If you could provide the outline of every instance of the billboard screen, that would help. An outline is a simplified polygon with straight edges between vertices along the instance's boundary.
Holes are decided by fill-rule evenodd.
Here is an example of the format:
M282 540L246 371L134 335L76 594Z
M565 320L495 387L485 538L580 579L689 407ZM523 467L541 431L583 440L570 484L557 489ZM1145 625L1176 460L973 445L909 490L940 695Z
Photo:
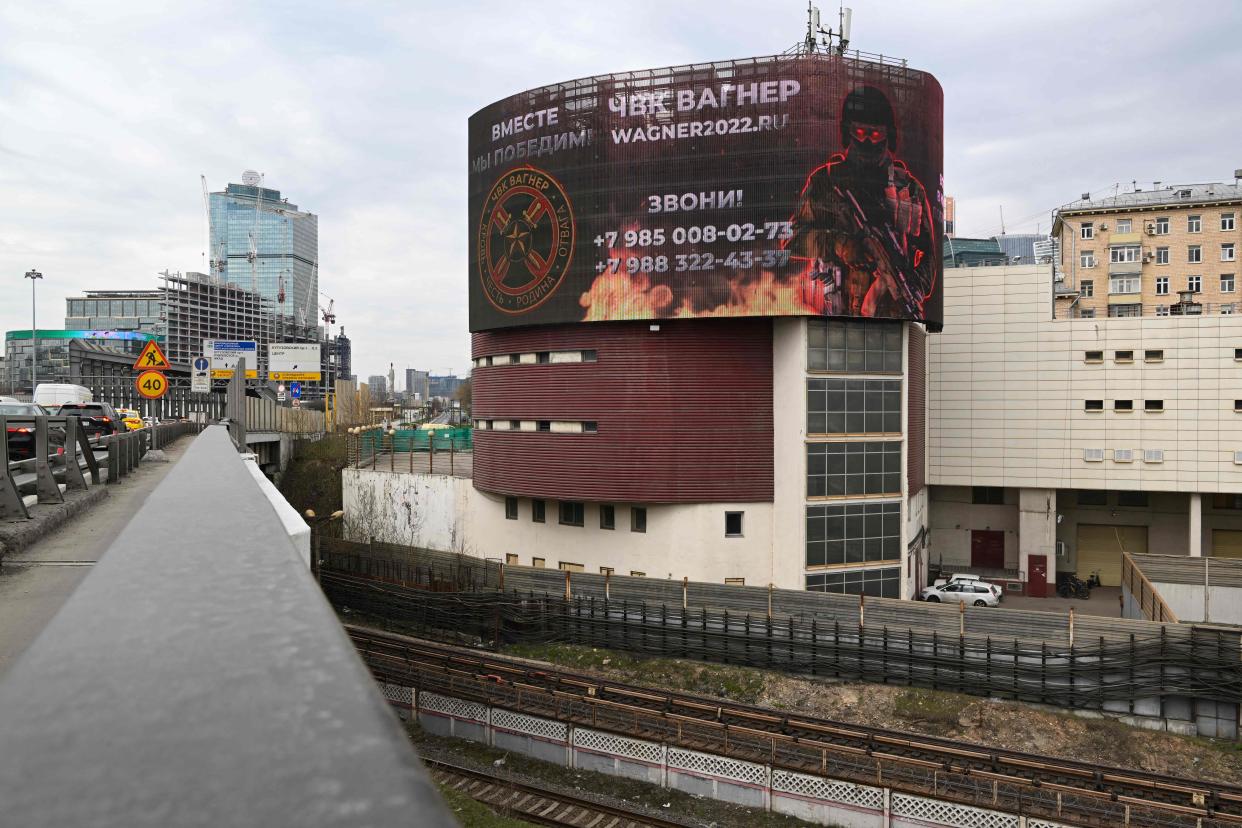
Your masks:
M516 325L684 317L810 315L921 320L938 329L942 320L943 92L933 76L899 64L822 55L759 58L594 77L524 92L477 111L469 123L470 328L475 331Z

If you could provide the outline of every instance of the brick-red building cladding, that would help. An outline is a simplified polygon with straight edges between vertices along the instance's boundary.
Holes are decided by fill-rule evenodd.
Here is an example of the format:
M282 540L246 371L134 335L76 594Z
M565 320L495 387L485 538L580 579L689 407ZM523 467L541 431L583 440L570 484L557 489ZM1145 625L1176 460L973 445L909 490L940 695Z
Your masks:
M907 491L912 495L922 490L926 484L926 433L927 429L926 380L926 333L918 325L908 325L909 339L907 397L908 422L907 427Z
M476 419L597 421L598 433L553 433L476 429L474 436L473 484L479 489L509 495L551 499L649 503L750 502L773 500L772 324L766 319L724 320L661 320L659 331L649 331L649 323L597 323L490 331L473 334L472 351L475 357L546 351L596 350L598 362L480 366L473 370L473 415Z

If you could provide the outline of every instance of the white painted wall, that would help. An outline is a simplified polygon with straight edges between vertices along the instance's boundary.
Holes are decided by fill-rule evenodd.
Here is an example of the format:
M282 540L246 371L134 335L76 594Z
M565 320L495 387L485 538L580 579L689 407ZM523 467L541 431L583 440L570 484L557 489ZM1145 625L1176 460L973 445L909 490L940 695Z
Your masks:
M1185 622L1199 622L1207 620L1212 623L1232 624L1237 625L1242 624L1242 588L1212 586L1205 606L1204 587L1200 585L1176 584L1164 582L1153 582L1153 585L1180 621Z
M806 322L798 318L773 319L773 373L774 475L773 532L774 548L772 582L790 588L801 589L805 587L806 483Z
M1242 397L1242 363L1233 359L1234 348L1242 345L1242 316L1052 319L1052 270L1046 266L947 269L945 276L945 331L930 338L930 480L933 484L1196 492L1242 492L1242 465L1233 464L1233 451L1242 450L1242 414L1234 413L1232 401ZM1164 463L1114 463L1111 452L1119 448L1164 450ZM1137 411L1114 413L1111 402L1119 398L1134 400ZM1103 448L1108 458L1103 462L1084 461L1083 449ZM1144 399L1163 399L1164 412L1143 412ZM1117 364L1113 358L1115 350L1134 350L1133 363ZM1145 363L1142 352L1149 349L1164 350L1163 362ZM1084 399L1104 399L1104 412L1085 412ZM1085 364L1086 350L1104 350L1103 364Z

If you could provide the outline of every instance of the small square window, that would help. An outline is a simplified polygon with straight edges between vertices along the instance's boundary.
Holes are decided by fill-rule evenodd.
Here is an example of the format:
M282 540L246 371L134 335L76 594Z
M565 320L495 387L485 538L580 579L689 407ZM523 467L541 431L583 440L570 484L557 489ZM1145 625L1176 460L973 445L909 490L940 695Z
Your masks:
M583 350L581 353L581 358L583 362L597 362L598 360L597 350Z
M1084 401L1084 407L1086 411L1103 411L1103 400L1099 399L1089 399Z
M631 507L631 531L636 532L645 533L647 528L647 511L645 507L637 507Z
M1155 400L1149 399L1145 401L1144 410L1147 412L1160 412L1164 410L1164 404L1163 400Z
M611 504L601 504L599 508L600 524L600 529L611 530L615 529L615 507Z
M551 361L550 356L550 352L537 352L536 358L537 364L549 364Z
M582 424L582 430L586 433L598 433L598 425L597 421L584 421Z
M1101 363L1104 359L1103 351L1086 351L1084 355L1084 361L1090 363Z
M1234 243L1221 243L1220 260L1226 262L1236 261L1236 249Z
M1242 361L1242 348L1234 348L1234 361Z
M540 432L551 432L551 421L542 420L537 422L537 430Z
M505 497L505 518L511 520L516 520L518 517L518 499L515 497Z
M584 526L584 514L585 508L583 502L569 502L561 501L559 504L559 522L561 525L576 526Z
M1192 263L1198 263L1202 262L1202 247L1199 245L1190 245L1187 249L1187 262Z
M1196 293L1201 292L1202 284L1202 277L1198 275L1187 276L1187 290Z
M1116 222L1116 233L1128 233L1132 232L1132 219L1118 219Z
M1164 354L1163 350L1155 349L1144 350L1144 358L1145 362L1162 362L1164 358Z
M1235 291L1235 278L1234 274L1222 274L1220 277L1220 289L1222 293L1231 293Z
M725 533L726 537L741 537L743 534L743 512L725 512Z
M1155 263L1158 265L1165 265L1169 264L1169 249L1166 245L1165 247L1156 247L1156 254Z
M1170 231L1170 221L1168 217L1158 217L1154 223L1154 235L1167 235Z
M534 568L545 568L545 559L541 557L533 557L531 566Z
M519 556L514 553L506 553L505 558L505 563L508 565L518 565Z
M1083 222L1080 226L1080 238L1085 239L1090 239L1094 238L1094 229L1093 222Z
M1096 265L1094 251L1086 250L1080 252L1080 267L1087 269L1094 268Z
M1191 233L1199 233L1202 229L1202 221L1200 215L1192 215L1187 217L1187 231Z
M1095 309L1089 308L1084 309L1080 309L1078 313L1078 318L1083 319L1091 319L1095 318Z
M518 420L509 420L509 426L510 430L521 430L521 422Z
M1221 213L1220 228L1223 231L1231 231L1235 229L1235 213Z
M1080 280L1080 295L1084 298L1092 298L1094 295L1094 285L1093 280Z
M1118 363L1129 363L1133 362L1133 350L1120 350L1115 352L1114 361Z
M1155 291L1156 295L1169 295L1169 277L1157 277L1155 280Z
M546 505L544 500L532 500L532 522L544 523L546 519Z
M1235 399L1234 404L1234 412L1242 412L1242 399Z
M508 360L510 364L520 364L520 354L513 353L509 355Z
M1116 399L1114 402L1114 411L1119 412L1128 412L1133 410L1133 400L1124 399Z

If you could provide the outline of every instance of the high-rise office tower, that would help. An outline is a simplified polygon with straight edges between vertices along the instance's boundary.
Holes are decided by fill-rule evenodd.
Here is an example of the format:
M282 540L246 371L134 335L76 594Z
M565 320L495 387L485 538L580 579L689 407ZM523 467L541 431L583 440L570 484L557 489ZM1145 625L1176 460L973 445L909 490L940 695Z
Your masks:
M223 192L210 193L210 261L211 275L256 293L270 301L276 314L294 318L298 324L313 325L317 322L318 297L317 246L318 215L300 210L277 190L264 187L261 174L246 170L240 184L229 183Z

